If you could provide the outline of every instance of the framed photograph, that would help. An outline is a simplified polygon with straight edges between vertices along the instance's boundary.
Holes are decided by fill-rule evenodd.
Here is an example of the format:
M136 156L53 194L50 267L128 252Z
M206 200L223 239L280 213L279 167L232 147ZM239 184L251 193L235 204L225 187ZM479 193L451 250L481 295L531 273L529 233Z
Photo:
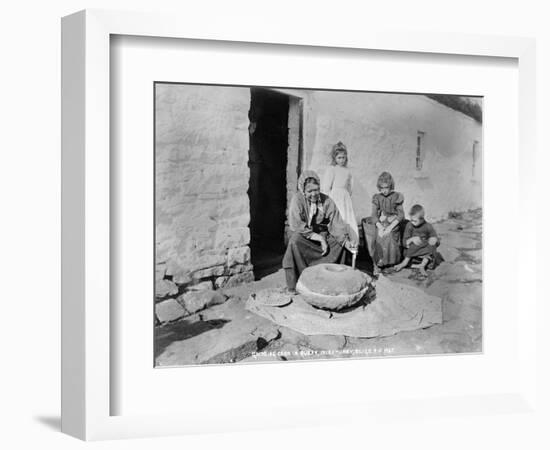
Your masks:
M309 31L219 27L214 32L189 18L93 10L64 17L62 24L63 76L63 249L62 428L65 433L87 440L266 428L395 418L396 401L411 415L473 415L532 411L536 394L536 292L530 271L520 261L535 260L535 242L508 245L502 259L502 244L511 233L503 227L502 214L536 223L529 173L534 170L535 84L535 49L533 40L507 37L348 31L329 37L313 26Z

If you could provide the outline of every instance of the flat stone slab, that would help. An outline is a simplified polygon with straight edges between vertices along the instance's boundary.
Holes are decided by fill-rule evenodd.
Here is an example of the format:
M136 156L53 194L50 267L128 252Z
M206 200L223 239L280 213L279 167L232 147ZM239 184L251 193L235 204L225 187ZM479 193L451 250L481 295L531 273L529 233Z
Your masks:
M208 290L191 290L186 292L177 298L178 303L187 311L186 315L190 315L204 309L215 305L222 304L226 301L227 297L218 291Z
M445 316L445 320L459 320L473 325L477 327L481 328L482 310L482 283L458 283L451 286L445 300L444 310Z
M178 288L176 284L169 280L160 279L156 281L155 286L155 296L158 298L162 298L171 295L176 295L178 292Z
M477 261L481 261L482 259L482 253L483 253L481 249L477 250L469 250L465 252L468 256L472 257L473 259Z
M306 335L330 335L364 337L391 336L401 331L425 328L442 322L442 303L439 297L432 296L415 287L393 282L381 275L376 284L376 297L367 306L359 306L345 312L331 312L315 308L305 301L300 294L292 296L292 302L286 306L278 307L267 306L257 301L251 296L246 303L247 309L278 324L292 329Z
M175 299L169 299L155 304L155 312L157 317L160 322L169 322L177 320L186 315L187 315L186 311Z
M278 327L271 322L245 309L242 301L233 298L222 304L211 308L170 326L157 329L156 344L156 366L179 366L203 364L216 364L240 361L251 356L280 335Z
M455 261L461 254L460 251L455 248L450 246L443 242L437 249L443 258L444 261L451 262Z
M440 280L450 282L463 282L482 281L482 275L481 266L478 264L473 264L463 261L459 261L445 267L444 271L439 278ZM443 268L443 263L440 267Z
M470 235L469 236L463 232L450 232L441 235L441 246L451 247L457 249L477 249L481 247L481 242Z

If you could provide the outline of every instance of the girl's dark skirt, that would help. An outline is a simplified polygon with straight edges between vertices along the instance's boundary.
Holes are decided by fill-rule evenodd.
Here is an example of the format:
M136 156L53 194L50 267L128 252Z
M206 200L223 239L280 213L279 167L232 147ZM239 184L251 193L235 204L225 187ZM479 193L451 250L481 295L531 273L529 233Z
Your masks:
M294 289L300 275L305 268L314 265L324 263L337 263L342 264L345 260L345 254L344 247L336 241L334 237L326 232L320 232L326 240L330 251L323 257L320 243L308 239L299 233L293 233L290 239L283 259L282 266L285 270L286 280L289 289Z
M363 219L362 224L368 250L374 264L375 264L379 267L394 265L400 263L402 259L401 248L400 226L396 226L391 232L383 237L378 236L378 230L372 218Z

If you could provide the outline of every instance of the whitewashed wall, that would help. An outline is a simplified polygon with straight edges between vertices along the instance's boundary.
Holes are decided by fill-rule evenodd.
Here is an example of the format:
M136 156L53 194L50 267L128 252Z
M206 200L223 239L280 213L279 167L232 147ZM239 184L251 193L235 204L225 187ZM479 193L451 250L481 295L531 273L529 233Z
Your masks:
M248 160L248 112L250 104L250 90L246 88L156 84L156 147L155 152L156 170L156 251L157 273L171 275L178 284L185 284L192 278L198 279L210 278L221 284L252 280L249 244L249 201L247 193L249 177Z
M377 192L376 183L378 175L383 171L389 171L395 179L396 189L405 195L405 213L415 203L424 204L429 220L445 218L450 211L463 211L481 206L481 156L474 175L472 168L472 152L474 140L479 142L479 153L482 154L482 125L469 117L442 105L424 96L392 94L316 92L303 94L305 99L304 128L305 166L318 171L321 175L330 161L329 155L332 145L340 140L347 145L349 154L349 166L354 177L354 187L352 199L358 220L370 214L372 195ZM416 171L416 148L418 131L424 132L424 158L422 171Z

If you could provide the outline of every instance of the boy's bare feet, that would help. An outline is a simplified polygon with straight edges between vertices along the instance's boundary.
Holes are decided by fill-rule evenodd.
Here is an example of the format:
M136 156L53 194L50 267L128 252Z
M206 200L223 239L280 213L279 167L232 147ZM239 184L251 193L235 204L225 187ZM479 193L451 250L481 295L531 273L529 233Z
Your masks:
M417 264L413 264L411 267L419 270L419 271L423 276L427 276L428 275L425 269L429 261L429 259L425 258L423 259L422 259L421 263Z
M410 258L406 257L403 261L395 266L394 267L394 271L397 272L401 271L404 268L409 264L410 260Z
M404 267L404 265L400 264L397 265L393 267L394 272L398 272L402 270Z

